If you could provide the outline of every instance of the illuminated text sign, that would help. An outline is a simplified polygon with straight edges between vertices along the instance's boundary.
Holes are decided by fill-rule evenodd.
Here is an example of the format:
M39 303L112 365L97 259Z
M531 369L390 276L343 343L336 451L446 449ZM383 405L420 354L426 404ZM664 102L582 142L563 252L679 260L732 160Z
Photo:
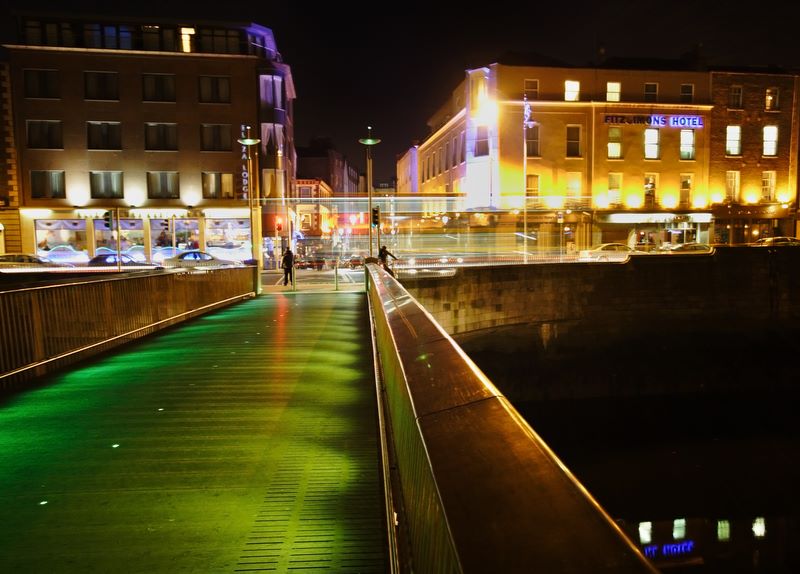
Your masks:
M704 120L703 116L687 115L639 115L621 114L613 115L609 114L604 116L604 123L617 125L621 124L636 125L643 125L653 127L692 128L700 128L704 127Z

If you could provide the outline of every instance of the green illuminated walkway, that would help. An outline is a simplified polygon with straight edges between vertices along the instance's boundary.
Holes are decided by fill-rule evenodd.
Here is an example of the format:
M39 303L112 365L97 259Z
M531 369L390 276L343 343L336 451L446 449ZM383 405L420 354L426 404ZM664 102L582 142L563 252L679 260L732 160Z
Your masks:
M296 293L265 296L207 316L55 378L48 386L17 394L0 402L0 573L209 573L276 571L385 572L382 502L371 346L364 293Z

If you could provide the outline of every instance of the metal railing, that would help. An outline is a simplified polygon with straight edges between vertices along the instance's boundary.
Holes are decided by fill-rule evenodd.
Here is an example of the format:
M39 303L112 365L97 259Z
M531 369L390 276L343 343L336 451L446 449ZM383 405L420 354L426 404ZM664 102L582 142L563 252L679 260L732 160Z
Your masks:
M421 572L501 572L618 573L657 572L550 449L433 318L398 282L375 264L367 264L368 293L387 421L399 495L395 506L408 547L410 570Z
M133 274L95 279L76 279L40 286L0 291L0 388L6 388L22 381L43 375L84 358L104 351L195 316L253 295L253 271L249 268L229 268L204 271Z

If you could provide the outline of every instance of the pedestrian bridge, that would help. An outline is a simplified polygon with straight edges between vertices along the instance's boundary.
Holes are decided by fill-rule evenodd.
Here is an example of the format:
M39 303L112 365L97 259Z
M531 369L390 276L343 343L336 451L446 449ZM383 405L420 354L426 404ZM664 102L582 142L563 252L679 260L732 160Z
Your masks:
M0 368L7 393L0 407L0 503L0 570L12 572L230 572L327 570L337 572L653 572L653 568L496 389L402 286L374 265L368 265L368 292L289 292L252 297L250 271L236 268L201 274L145 274L0 293L3 341Z

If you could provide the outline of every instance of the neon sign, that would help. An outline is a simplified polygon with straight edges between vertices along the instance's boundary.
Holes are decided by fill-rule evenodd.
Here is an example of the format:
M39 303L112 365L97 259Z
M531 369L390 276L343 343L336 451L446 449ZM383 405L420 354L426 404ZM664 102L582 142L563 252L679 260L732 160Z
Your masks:
M242 185L242 193L244 198L249 198L249 182L250 178L248 156L248 146L242 144L241 151L241 157L242 165L241 169ZM247 134L247 126L243 123L241 126L241 140L249 137Z
M657 544L645 546L642 551L646 557L651 559L660 558L672 558L686 555L694 551L694 542L691 540L687 540L679 543L666 543L662 545Z
M641 115L617 114L617 115L604 115L604 123L611 124L642 125L656 127L687 128L700 128L704 127L704 120L703 116L689 115Z

